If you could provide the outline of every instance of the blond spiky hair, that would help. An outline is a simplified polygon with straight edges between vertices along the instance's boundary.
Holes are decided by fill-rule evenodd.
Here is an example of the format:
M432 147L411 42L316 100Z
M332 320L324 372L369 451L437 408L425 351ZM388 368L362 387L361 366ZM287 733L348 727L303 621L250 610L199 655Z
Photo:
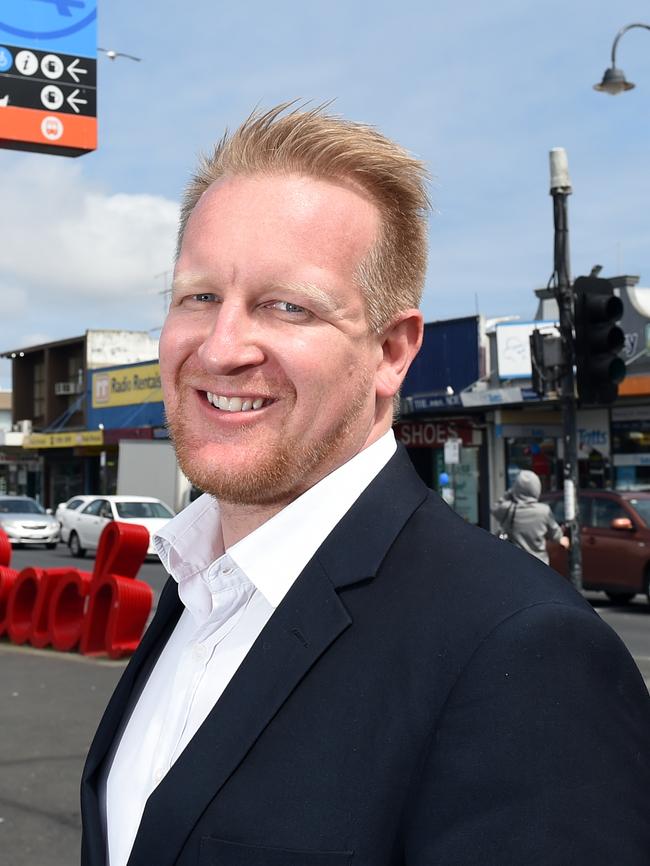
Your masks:
M358 283L364 295L370 329L380 333L399 312L419 305L423 289L426 265L428 197L426 189L427 172L423 163L370 126L352 122L325 113L326 105L307 111L293 103L284 103L266 112L254 111L231 136L227 131L210 156L203 156L185 192L182 202L177 248L178 255L188 219L204 191L214 182L224 177L260 174L301 174L323 179L346 180L361 187L376 204L382 217L381 235L358 269Z

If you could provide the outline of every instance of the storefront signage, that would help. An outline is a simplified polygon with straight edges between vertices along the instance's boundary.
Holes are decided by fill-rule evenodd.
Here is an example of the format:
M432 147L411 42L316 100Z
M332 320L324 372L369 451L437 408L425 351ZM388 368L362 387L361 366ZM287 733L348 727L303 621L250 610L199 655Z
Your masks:
M420 447L429 448L444 447L446 442L451 439L458 440L466 445L479 445L481 440L481 431L469 425L465 421L456 422L451 420L436 422L398 422L394 428L397 439L407 447Z
M430 395L422 395L403 398L401 402L402 412L405 414L410 414L414 412L421 413L443 408L446 409L454 409L462 406L460 396L455 394L449 395L442 395L432 394Z
M646 406L635 406L631 407L612 407L612 421L633 421L650 420L650 407Z
M113 659L135 651L142 634L152 605L153 595L150 585L135 578L146 555L150 533L142 526L114 521L106 526L100 537L93 573L67 568L44 569L28 567L18 571L10 567L12 549L6 534L0 529L0 596L5 603L0 614L0 636L6 634L14 644L28 643L39 648L50 646L59 651L77 650L86 655L106 654Z
M161 386L159 362L146 363L127 367L120 367L95 371L92 375L92 409L99 409L144 403L162 402L163 398Z
M96 26L97 12L95 0L48 0L44 2L29 2L25 0L2 0L0 12L0 147L77 157L97 147L96 68Z
M508 387L510 388L490 389L480 390L468 392L462 392L460 396L463 407L471 407L490 406L519 403L524 401L524 395L521 388L517 387Z
M104 435L102 430L93 430L91 431L85 431L54 433L33 433L23 439L23 448L28 449L61 448L83 446L101 446L104 442Z
M496 338L498 373L500 379L530 378L532 374L530 348L530 336L533 331L542 329L546 332L557 333L557 323L552 321L518 322L499 323L496 327Z
M610 442L608 410L604 409L595 409L593 410L580 410L577 414L578 459L593 459L594 455L609 458L611 449Z

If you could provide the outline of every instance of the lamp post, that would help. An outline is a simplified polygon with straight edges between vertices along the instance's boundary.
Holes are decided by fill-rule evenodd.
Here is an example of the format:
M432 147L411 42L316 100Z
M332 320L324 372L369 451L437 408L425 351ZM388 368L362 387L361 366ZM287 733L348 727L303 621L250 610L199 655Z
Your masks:
M604 92L614 95L633 89L635 84L626 80L625 76L622 70L616 66L616 51L618 43L623 34L634 28L642 28L650 31L650 25L643 23L632 23L624 27L617 33L612 46L611 57L612 63L611 67L606 70L600 83L594 85L594 89L600 92Z
M576 589L582 589L582 568L579 515L576 505L578 482L578 470L576 404L574 368L575 360L573 328L574 301L570 270L568 214L567 201L572 191L565 148L553 148L550 152L550 193L553 199L554 229L554 266L555 296L558 304L563 364L560 395L562 411L564 448L564 481L563 485L565 513L565 524L569 532L570 546L568 553L569 577Z

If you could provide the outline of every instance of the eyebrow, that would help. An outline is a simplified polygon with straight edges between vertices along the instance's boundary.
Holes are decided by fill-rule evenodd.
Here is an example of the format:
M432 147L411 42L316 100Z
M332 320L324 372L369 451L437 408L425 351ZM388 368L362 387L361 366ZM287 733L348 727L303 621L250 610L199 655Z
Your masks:
M339 305L332 295L315 284L306 282L280 282L269 284L268 290L275 292L286 292L304 297L307 301L311 301L321 309L331 314L336 313L339 309ZM184 291L199 290L205 291L211 289L218 291L217 287L205 275L188 273L176 276L173 280L171 286L172 294Z
M195 289L204 288L211 283L205 276L198 274L193 274L182 274L174 277L171 284L171 289L172 293L180 291L185 291Z
M302 296L311 301L325 311L332 313L338 312L339 306L332 295L313 283L291 282L280 282L273 284L272 289L275 291L294 293Z

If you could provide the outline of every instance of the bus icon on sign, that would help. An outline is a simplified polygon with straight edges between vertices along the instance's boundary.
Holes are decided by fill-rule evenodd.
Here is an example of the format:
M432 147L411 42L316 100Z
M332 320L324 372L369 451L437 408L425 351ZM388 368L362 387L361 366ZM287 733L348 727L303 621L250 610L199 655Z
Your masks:
M64 130L63 124L59 118L52 116L46 116L41 123L41 132L46 139L53 141L60 139L63 134Z

